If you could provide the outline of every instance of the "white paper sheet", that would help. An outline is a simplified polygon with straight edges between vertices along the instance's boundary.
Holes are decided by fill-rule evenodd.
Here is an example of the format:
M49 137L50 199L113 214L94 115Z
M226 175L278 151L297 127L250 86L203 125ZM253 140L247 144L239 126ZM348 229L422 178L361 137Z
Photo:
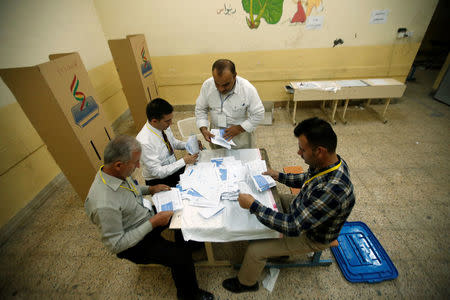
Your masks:
M231 146L236 146L236 144L231 140L229 140L229 141L223 138L224 133L224 129L211 129L211 133L215 135L213 136L215 137L211 138L211 142L227 149L231 149Z
M187 143L186 144L186 149L188 152L188 153L192 155L197 153L200 151L197 136L195 135L191 135L188 139Z
M166 211L174 211L179 210L183 208L183 205L180 192L178 188L172 188L172 189L168 191L164 191L154 194L152 198L154 204L156 208L157 212Z

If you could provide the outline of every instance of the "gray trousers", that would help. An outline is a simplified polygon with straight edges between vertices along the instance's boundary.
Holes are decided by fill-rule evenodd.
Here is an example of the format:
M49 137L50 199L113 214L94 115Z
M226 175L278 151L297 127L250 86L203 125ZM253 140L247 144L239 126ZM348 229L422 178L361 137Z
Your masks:
M238 274L238 278L241 283L248 286L253 285L257 282L265 266L267 259L271 257L288 256L313 252L320 251L330 247L329 244L323 244L312 241L306 237L306 234L302 234L297 237L290 237L284 236L278 239L273 239L255 240L250 242L245 254L241 269ZM282 204L284 212L289 212L289 206L293 199L293 195L280 195L281 204Z

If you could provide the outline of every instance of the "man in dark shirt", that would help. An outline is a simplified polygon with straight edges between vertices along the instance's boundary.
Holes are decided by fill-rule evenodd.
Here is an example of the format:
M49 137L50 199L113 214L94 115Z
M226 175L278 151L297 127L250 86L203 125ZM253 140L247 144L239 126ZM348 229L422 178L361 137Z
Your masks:
M298 174L285 174L269 169L265 174L270 175L276 180L290 187L301 188L300 193L293 199L285 196L281 196L283 214L263 205L248 194L240 194L238 199L241 207L250 211L261 223L283 234L282 238L276 239L251 241L247 249L242 266L237 277L224 280L223 287L229 291L237 293L258 290L258 279L265 265L268 258L320 251L329 247L331 242L337 238L342 227L349 215L355 203L355 198L347 164L336 152L337 138L330 124L316 117L302 121L294 130L294 134L298 139L299 148L298 153L310 167L306 173Z

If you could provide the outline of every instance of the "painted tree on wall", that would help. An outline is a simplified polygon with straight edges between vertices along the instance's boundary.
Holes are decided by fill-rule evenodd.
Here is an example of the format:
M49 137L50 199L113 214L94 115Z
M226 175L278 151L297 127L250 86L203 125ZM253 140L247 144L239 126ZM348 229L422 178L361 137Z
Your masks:
M242 4L244 9L250 15L246 19L248 25L250 29L257 29L263 17L268 24L274 24L278 23L282 15L283 9L283 0L242 0Z

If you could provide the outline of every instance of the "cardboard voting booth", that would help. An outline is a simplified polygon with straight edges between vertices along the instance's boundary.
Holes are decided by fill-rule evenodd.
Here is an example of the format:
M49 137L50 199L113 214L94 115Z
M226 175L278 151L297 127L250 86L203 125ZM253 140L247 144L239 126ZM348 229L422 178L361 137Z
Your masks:
M108 42L121 83L125 95L137 130L139 131L146 122L146 104L155 98L159 97L153 68L151 62L145 37L142 33L137 35L128 35L125 39L109 40Z
M60 54L50 56L51 61L36 66L21 68L1 69L0 74L5 83L15 96L18 102L46 145L55 160L80 197L84 200L88 192L93 179L97 171L103 162L103 152L106 144L115 136L103 113L85 67L78 53Z

